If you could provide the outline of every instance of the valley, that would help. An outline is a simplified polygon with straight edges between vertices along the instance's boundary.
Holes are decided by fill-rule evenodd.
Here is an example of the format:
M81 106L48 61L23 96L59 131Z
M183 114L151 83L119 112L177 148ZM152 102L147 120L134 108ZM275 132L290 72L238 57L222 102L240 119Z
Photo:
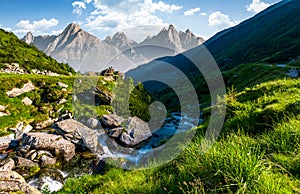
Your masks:
M35 36L29 31L22 40L11 32L0 30L0 193L169 193L300 193L300 37L298 33L300 27L299 0L285 0L275 4L239 24L221 31L206 41L189 30L179 31L171 24L156 35L148 37L140 43L131 40L122 32L118 32L102 41L72 22L58 35Z

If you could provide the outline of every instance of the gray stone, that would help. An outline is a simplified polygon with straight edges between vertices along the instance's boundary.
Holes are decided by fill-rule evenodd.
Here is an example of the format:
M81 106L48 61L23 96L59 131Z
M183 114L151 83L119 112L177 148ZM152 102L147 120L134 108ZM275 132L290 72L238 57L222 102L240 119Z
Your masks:
M0 162L0 171L10 171L14 168L15 164L14 160L13 160L10 158L6 159L4 161Z
M123 131L123 127L119 127L117 128L111 129L108 131L108 135L111 137L116 138L120 136Z
M99 120L94 118L91 118L86 121L87 126L93 129L99 126Z
M57 159L54 157L50 157L46 155L42 155L40 159L40 162L41 166L50 165L54 165L56 163Z
M0 105L0 112L5 111L6 107L7 106Z
M11 90L5 93L9 96L7 97L16 97L24 93L29 92L35 89L35 87L32 83L32 82L29 81L27 84L24 84L23 88L19 89L21 88L14 88Z
M20 140L22 137L24 133L28 133L34 128L30 125L26 125L24 129L20 128L22 129L18 128L18 130L16 132L16 139Z
M31 160L21 157L17 157L15 158L16 166L19 167L33 167L38 166L38 164L34 162L31 161Z
M67 102L67 100L66 99L62 99L58 101L58 104L63 104Z
M56 129L56 133L61 135L66 139L67 139L77 145L78 147L83 148L88 148L88 149L93 152L97 152L96 151L101 153L103 151L102 146L98 143L97 138L97 132L91 129L79 122L75 120L71 119L67 119L56 123L52 126Z
M12 171L0 171L0 193L13 193L17 192L29 194L40 194L41 192L26 183L24 178L16 172Z
M25 98L24 97L22 101L23 103L23 104L27 106L32 105L32 100L30 98L26 97Z
M56 84L60 87L64 88L68 88L68 85L61 82L59 82Z
M10 114L9 113L1 112L0 113L0 117L9 116Z
M0 137L0 152L5 151L9 148L11 141L15 139L10 135L8 136Z
M101 121L102 124L106 127L113 128L120 127L125 120L121 117L115 114L111 114L109 115L103 115L100 121Z
M55 153L56 157L58 157L63 156L63 157L65 161L70 161L68 160L72 159L75 154L75 148L74 144L64 139L62 136L44 133L27 133L29 134L24 134L22 139L23 145L30 145L31 149L42 150L47 150L53 153Z
M128 146L133 147L146 140L152 136L152 134L148 125L148 124L137 117L129 117L129 118L127 121L125 129L126 132L123 132L119 139L120 141Z
M41 122L35 123L34 128L38 130L45 129L47 127L51 126L54 122L54 120L50 118L49 119Z

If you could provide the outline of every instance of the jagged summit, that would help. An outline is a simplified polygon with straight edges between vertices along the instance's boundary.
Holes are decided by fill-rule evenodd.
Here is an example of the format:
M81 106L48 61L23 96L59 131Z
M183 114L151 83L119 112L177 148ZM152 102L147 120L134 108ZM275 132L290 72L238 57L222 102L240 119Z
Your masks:
M170 24L168 30L168 31L172 30L176 30L173 24Z
M22 40L28 44L32 44L34 40L34 37L31 31L27 32L27 33L23 38Z
M81 26L79 24L75 23L73 23L69 24L66 28L66 30L72 30L77 32L81 30Z
M128 58L129 62L128 61L120 63L124 66L114 67L117 69L123 71L127 70L124 64L132 62L136 65L140 65L156 58L173 55L198 45L202 43L203 41L194 35L188 30L185 32L178 32L173 24L165 27L155 36L148 36L143 42L138 43L128 38L125 33L121 31L107 37L102 41L98 39L98 38L82 29L80 25L75 23L70 23L58 36L38 36L34 37L29 31L23 40L29 44L32 44L49 55L61 62L69 63L74 68L77 70L79 69L92 71L94 66L98 66L105 65L106 62L113 59L121 53Z

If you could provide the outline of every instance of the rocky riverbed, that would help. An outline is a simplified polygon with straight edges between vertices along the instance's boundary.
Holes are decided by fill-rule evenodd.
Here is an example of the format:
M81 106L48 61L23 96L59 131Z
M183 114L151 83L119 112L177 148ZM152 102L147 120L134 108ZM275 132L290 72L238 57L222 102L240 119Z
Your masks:
M52 127L43 132L37 131L34 128L26 126L17 126L20 130L16 130L16 133L4 137L0 137L0 191L11 192L20 190L26 193L39 193L44 189L48 189L52 192L57 191L62 188L64 181L69 178L81 176L85 174L92 174L103 173L103 169L106 159L110 158L116 160L123 158L125 162L122 167L126 167L126 162L134 163L138 163L151 152L151 150L158 147L169 140L174 134L186 131L195 126L195 120L191 120L187 116L177 113L173 113L171 117L167 119L162 127L155 131L151 131L148 124L136 117L130 117L125 119L116 115L105 115L100 119L92 118L85 121L79 122L71 118L64 117L55 122ZM179 127L180 122L184 124Z

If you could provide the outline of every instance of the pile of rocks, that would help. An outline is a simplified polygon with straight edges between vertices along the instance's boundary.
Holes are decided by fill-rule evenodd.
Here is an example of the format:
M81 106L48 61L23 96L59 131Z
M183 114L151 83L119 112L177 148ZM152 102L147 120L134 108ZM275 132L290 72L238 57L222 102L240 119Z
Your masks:
M10 64L6 63L3 65L7 66L5 68L1 68L0 71L0 73L13 74L31 74L29 73L35 74L51 76L62 76L59 74L55 73L51 71L46 70L42 70L32 69L31 72L28 72L23 69L23 67L22 69L18 63L12 63Z
M25 74L27 73L23 70L25 69L20 68L19 64L15 63L10 63L12 64L3 64L7 67L5 68L0 69L1 74L2 73L13 74Z
M152 134L148 125L148 124L137 117L130 117L126 120L114 114L110 114L112 115L105 115L101 118L101 122L102 124L106 129L109 136L116 139L116 141L123 145L129 146L130 147L134 147L141 143L142 142L148 139L152 136Z

